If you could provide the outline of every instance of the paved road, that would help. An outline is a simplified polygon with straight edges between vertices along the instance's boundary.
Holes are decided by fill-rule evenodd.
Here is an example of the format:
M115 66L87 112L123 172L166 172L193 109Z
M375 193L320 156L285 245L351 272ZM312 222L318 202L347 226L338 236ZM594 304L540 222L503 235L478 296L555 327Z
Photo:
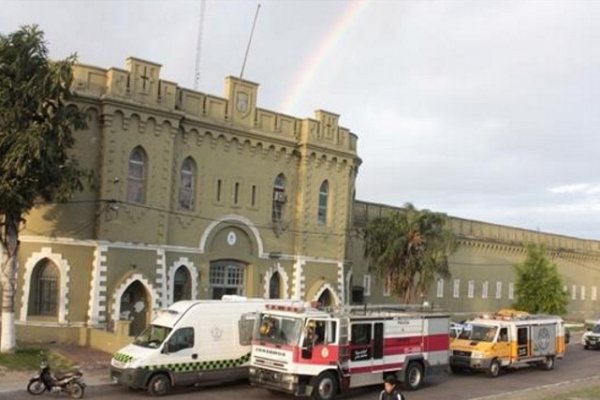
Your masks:
M411 400L463 400L484 398L499 394L563 382L596 376L600 375L600 351L583 350L580 344L572 343L569 347L566 357L556 363L556 368L552 371L545 371L534 368L525 368L515 371L506 372L496 379L489 378L483 374L471 374L457 375L445 374L437 378L418 391L406 393ZM260 400L293 399L293 397L280 394L273 394L261 389L249 387L247 383L239 382L218 387L198 388L186 388L176 390L167 398L173 400L220 400L229 399ZM149 399L145 391L133 391L117 385L89 387L84 399ZM353 391L343 396L344 400L375 400L381 387L376 386ZM0 394L0 399L18 400L23 399L31 400L33 398L24 391L8 394ZM39 398L48 397L47 394ZM66 398L63 394L60 398Z

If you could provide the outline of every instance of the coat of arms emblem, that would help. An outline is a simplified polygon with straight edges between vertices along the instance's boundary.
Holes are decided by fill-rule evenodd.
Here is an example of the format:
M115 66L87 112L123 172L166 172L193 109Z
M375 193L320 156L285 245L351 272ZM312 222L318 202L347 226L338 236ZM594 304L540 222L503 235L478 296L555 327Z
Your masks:
M219 341L221 339L223 332L223 331L220 327L216 326L210 330L212 336L215 341Z
M238 92L236 98L236 107L237 111L243 114L247 114L249 110L250 107L249 102L249 95L246 93L242 92Z

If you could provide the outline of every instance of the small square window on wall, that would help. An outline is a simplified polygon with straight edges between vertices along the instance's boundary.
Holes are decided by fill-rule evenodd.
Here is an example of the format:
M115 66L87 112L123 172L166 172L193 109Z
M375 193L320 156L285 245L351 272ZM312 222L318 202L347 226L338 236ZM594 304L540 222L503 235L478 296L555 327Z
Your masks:
M364 296L370 296L371 288L371 275L367 274L363 276L363 281L364 293L363 291Z
M514 300L514 282L510 282L508 288L508 299L512 300L513 298Z
M455 298L459 298L460 296L460 279L454 279L453 286L453 297Z
M383 296L388 297L391 295L391 291L392 283L391 279L388 275L384 281Z
M444 280L442 279L438 279L437 282L437 294L436 292L437 298L443 298L444 290Z
M468 283L468 298L474 298L474 287L475 285L473 280L469 280Z

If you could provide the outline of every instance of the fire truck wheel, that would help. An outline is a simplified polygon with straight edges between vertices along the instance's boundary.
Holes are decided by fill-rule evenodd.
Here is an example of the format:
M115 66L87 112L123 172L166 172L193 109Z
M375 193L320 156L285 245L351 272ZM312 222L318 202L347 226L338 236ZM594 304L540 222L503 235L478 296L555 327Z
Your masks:
M337 379L332 373L328 372L324 372L317 376L311 383L313 388L312 391L312 399L317 400L330 400L334 398L337 392Z
M555 364L555 360L553 356L550 356L546 358L546 359L542 364L542 368L545 370L551 370L553 369Z
M498 360L494 359L491 363L486 373L488 376L494 378L499 376L500 372L500 364Z
M411 390L415 390L419 388L423 381L423 369L422 365L418 362L411 362L408 366L405 373L405 381L407 388Z

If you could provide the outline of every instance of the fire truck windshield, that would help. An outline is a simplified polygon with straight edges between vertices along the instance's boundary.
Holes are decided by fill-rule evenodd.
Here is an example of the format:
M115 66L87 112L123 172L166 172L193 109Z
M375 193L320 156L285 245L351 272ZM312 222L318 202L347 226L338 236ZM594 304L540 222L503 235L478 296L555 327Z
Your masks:
M498 328L495 326L477 325L469 324L465 325L458 338L466 340L477 341L491 342L494 340Z
M264 313L257 319L254 332L254 339L265 342L290 345L294 345L298 344L300 335L302 330L302 320L298 318L270 315L272 314Z

